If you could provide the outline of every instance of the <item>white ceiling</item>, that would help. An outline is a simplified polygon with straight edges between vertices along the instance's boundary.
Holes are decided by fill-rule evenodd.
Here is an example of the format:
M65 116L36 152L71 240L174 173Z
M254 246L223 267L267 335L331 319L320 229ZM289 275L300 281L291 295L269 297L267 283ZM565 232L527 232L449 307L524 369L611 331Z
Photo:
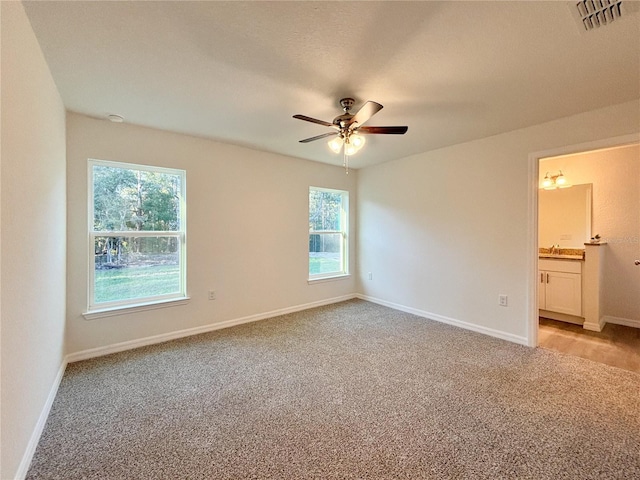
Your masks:
M100 118L112 112L124 116L127 122L184 133L316 161L338 164L342 161L328 150L325 139L302 145L298 140L327 132L328 128L291 118L298 113L329 121L342 112L337 100L348 95L357 99L356 109L368 99L385 105L366 125L409 125L407 135L369 135L366 147L350 160L356 168L487 136L618 103L640 98L640 16L636 12L590 32L581 31L571 11L573 1L447 2L69 2L25 2L25 8L67 109Z

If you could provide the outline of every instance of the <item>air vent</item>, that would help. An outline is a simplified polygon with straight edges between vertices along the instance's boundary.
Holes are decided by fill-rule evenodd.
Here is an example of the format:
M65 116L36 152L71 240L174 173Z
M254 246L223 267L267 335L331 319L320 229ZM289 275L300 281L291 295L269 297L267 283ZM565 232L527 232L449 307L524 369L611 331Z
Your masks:
M584 29L588 31L598 27L604 26L621 17L624 12L622 0L581 0L575 4L582 24Z

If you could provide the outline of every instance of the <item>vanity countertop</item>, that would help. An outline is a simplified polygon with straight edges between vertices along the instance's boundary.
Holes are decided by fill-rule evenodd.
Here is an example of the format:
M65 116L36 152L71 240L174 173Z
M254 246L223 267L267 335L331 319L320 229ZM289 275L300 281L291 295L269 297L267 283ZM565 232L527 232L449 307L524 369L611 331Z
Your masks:
M552 259L559 259L576 260L580 261L584 260L583 255L575 254L559 254L543 253L539 253L539 258Z
M584 260L585 256L585 249L569 248L560 248L562 247L554 248L545 248L541 247L539 250L539 258L557 259L574 260Z

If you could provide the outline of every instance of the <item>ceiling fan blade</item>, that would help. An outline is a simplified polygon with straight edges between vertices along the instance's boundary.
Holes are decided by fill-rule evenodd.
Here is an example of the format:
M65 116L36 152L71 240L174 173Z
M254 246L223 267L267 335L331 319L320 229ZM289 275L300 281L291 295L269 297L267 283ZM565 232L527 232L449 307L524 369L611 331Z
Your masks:
M354 116L351 121L351 124L356 123L359 125L363 124L368 120L375 114L383 108L381 104L371 101L367 101Z
M299 141L301 143L308 143L313 141L331 136L337 135L338 133L337 131L333 131L327 133L312 137L304 139Z
M293 118L294 118L314 123L330 127L336 127L333 124L328 122L317 119L303 115L298 114L293 116Z
M406 126L364 126L356 129L356 133L367 134L405 134L409 128Z

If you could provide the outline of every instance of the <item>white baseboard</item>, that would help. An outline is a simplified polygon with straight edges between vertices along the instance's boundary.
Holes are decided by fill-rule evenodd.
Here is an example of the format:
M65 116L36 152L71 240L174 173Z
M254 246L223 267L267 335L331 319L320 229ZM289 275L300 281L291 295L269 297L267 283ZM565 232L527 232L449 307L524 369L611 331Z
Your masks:
M68 363L96 357L149 345L229 327L308 309L340 302L356 298L355 294L346 295L258 314L209 325L139 339L73 353L65 356L56 376L37 422L35 426L15 476L15 480L23 480L27 473L44 428L59 387Z
M50 390L42 410L35 426L28 443L25 452L19 465L15 477L16 480L23 480L26 476L36 449L43 431L48 417L66 368L68 362L65 356L62 362L57 373Z
M522 345L528 346L528 339L524 337L518 336L504 332L455 319L417 309L361 294L356 294L358 298L385 306L432 320L458 327L505 340Z
M582 326L585 322L585 318L577 316L554 312L542 309L538 309L538 317L541 317L573 324Z
M322 306L340 302L356 298L356 293L342 296L294 306L216 323L142 338L101 347L94 348L72 353L66 356L67 363L70 363L128 350L190 336L252 322Z
M252 322L353 299L358 298L429 319L527 346L526 338L465 322L361 294L351 294L342 296L285 308L193 328L153 336L77 352L67 355L63 360L29 441L15 477L16 480L21 480L25 478L46 423L49 414L68 363L97 357L181 338ZM640 327L640 322L612 317L608 317L619 321L631 322ZM613 324L617 321L606 320Z
M589 322L585 320L583 324L583 328L590 331L601 332L604 327L606 323L605 317L601 317L598 321L599 322Z
M606 323L608 323L627 326L636 328L640 328L640 320L621 318L622 317L604 316L602 320Z

